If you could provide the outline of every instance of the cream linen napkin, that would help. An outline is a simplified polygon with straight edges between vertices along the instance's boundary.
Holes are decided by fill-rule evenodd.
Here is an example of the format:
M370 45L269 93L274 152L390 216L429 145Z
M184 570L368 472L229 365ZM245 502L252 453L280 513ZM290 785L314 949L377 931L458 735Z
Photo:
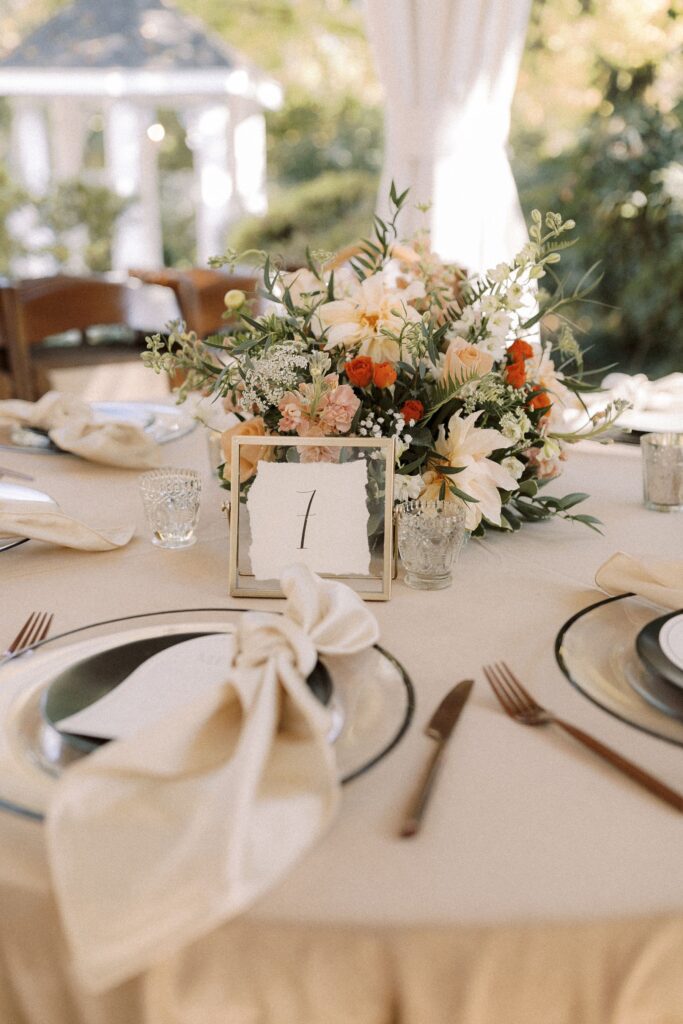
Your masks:
M49 542L66 547L89 551L106 551L127 545L134 533L134 524L117 528L93 528L67 515L56 505L52 505L45 502L17 501L0 500L0 536L14 536Z
M159 445L136 424L111 422L100 423L94 421L91 407L74 396L49 392L35 403L19 400L0 401L0 421L46 430L51 440L63 450L76 454L87 460L108 465L140 469L156 467L160 461Z
M683 561L668 561L640 560L620 552L614 555L598 569L595 579L596 585L609 594L634 593L661 606L675 610L683 608Z
M622 398L628 401L635 410L659 410L664 411L683 409L683 373L676 372L652 381L645 374L630 375L622 373L610 373L602 382L601 388L611 391L611 398Z
M321 580L301 565L285 570L281 583L288 602L283 616L250 611L239 617L232 664L226 664L225 681L137 736L111 743L65 771L47 815L48 851L55 891L78 975L83 985L98 992L118 984L207 933L248 906L268 888L275 884L322 834L338 806L339 786L333 750L326 739L331 717L305 683L319 655L344 656L367 650L378 638L377 622L358 596L343 584Z

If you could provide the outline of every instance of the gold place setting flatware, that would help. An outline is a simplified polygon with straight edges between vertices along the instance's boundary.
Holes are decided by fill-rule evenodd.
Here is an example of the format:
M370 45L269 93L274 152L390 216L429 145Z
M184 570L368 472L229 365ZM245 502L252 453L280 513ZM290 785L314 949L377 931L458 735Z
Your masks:
M34 645L42 641L47 637L54 617L52 613L42 612L32 612L20 629L5 651L0 656L0 665L10 660Z
M416 835L420 830L442 761L447 742L457 723L474 685L473 680L468 679L460 682L442 699L425 728L425 734L436 742L432 752L423 777L409 805L400 833L401 838L407 838Z
M504 662L500 662L482 669L504 712L514 720L523 725L532 726L554 725L602 758L642 787L677 810L683 813L683 794L676 791L600 741L546 709L536 701Z

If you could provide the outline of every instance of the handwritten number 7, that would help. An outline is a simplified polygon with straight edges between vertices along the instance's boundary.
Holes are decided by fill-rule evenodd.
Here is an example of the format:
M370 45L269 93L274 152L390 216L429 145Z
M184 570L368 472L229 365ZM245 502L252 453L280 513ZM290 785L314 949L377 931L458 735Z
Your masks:
M299 491L296 493L307 493L311 494L305 514L303 514L304 518L304 522L301 535L301 539L299 547L300 550L305 548L305 539L309 516L314 498L317 492L317 488L312 491Z

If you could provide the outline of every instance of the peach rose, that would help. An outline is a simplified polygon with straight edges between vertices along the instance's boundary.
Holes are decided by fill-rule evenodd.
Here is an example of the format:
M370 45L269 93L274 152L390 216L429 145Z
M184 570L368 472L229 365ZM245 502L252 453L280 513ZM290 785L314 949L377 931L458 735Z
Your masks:
M490 372L493 366L494 359L491 354L473 345L468 344L464 339L458 337L451 341L445 354L445 360L443 368L444 380L452 379L461 384L470 377L480 377Z
M223 473L225 479L230 479L232 460L232 437L266 436L265 424L262 417L254 417L224 431L221 435L221 446L225 462ZM272 461L273 455L273 449L269 447L254 445L240 447L239 470L240 484L250 479L254 475L258 461Z

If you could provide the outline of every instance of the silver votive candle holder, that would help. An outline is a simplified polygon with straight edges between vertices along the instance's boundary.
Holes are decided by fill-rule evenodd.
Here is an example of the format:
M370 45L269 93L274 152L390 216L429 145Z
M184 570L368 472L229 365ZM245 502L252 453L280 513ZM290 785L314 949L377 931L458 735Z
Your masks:
M647 508L662 512L670 512L683 511L683 434L675 433L655 433L642 436L640 440L642 459L644 502Z

